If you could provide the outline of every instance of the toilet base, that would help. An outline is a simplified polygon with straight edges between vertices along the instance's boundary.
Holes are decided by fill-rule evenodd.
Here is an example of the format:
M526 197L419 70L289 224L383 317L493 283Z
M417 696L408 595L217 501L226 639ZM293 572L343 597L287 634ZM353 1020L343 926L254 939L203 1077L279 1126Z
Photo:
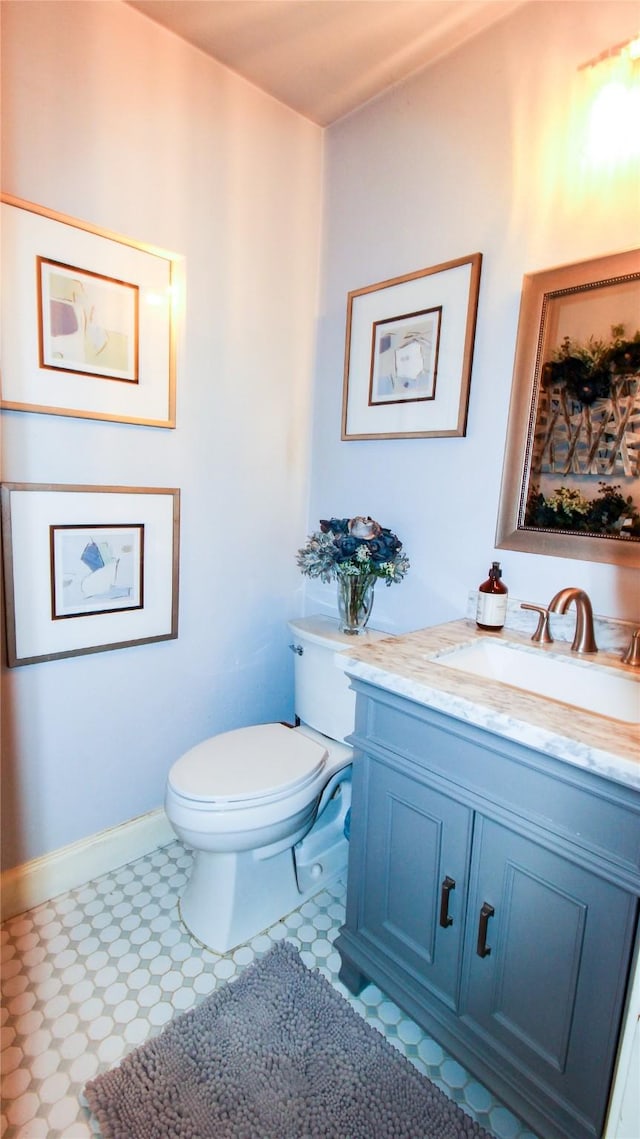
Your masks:
M223 954L254 936L298 904L295 899L298 894L292 852L290 848L264 861L257 859L253 851L234 853L212 853L200 851L195 853L191 876L180 902L180 917L190 933L205 946L215 952Z
M293 849L289 847L269 857L265 857L265 850L234 853L214 853L196 850L190 878L179 904L180 916L189 933L204 946L219 954L225 954L279 921L324 887L346 873L348 858L348 843L344 835L344 821L351 799L351 782L347 776L308 833Z

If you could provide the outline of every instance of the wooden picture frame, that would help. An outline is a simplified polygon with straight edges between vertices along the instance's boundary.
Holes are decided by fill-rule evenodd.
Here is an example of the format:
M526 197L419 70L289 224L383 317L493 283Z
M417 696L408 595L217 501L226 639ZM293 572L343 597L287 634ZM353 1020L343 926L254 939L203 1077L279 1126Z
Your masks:
M9 195L1 195L2 230L2 380L0 408L170 428L175 427L177 318L183 271L183 258Z
M496 548L640 567L640 250L632 250L524 276L496 537Z
M178 634L180 491L174 488L87 486L55 484L4 483L1 488L2 526L7 652L7 665L13 667L176 638Z
M341 439L345 440L465 436L482 256L477 253L353 291L348 293Z

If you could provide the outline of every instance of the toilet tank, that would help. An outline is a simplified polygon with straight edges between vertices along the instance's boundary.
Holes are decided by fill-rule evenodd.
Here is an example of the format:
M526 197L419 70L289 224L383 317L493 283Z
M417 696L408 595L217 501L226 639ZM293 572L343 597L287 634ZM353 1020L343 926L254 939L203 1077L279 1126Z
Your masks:
M337 620L321 616L296 619L289 622L294 653L295 711L301 722L332 739L341 741L353 731L355 719L355 693L351 690L347 676L339 667L336 654L370 641L390 636L383 632L368 629L356 636L341 633Z

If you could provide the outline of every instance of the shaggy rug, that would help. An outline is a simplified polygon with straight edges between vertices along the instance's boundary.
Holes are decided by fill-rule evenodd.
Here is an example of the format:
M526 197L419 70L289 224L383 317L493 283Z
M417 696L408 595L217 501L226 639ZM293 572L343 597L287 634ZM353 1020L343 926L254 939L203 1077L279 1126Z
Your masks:
M224 985L194 1009L177 1017L156 1037L129 1054L117 1068L93 1079L85 1088L86 1099L99 1124L103 1139L472 1139L491 1139L487 1133L418 1071L375 1029L367 1024L319 972L307 969L293 945L282 941L233 981Z

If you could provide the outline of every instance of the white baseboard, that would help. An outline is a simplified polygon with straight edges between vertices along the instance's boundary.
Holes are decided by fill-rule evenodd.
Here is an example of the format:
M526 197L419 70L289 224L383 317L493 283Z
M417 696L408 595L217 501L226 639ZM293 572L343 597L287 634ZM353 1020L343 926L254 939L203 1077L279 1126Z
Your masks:
M174 841L176 837L161 807L118 826L99 832L79 841L11 869L2 874L0 881L0 919L4 920L34 907L70 889L76 888L103 874L107 873Z

